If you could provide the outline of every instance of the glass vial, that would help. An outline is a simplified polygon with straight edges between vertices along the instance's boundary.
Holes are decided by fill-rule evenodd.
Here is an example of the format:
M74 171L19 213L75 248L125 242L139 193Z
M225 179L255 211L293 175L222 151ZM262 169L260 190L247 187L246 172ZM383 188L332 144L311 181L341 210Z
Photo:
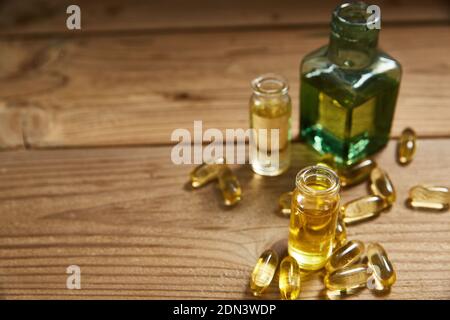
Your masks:
M367 12L368 5L362 2L340 4L332 14L329 44L307 55L301 63L300 116L301 138L322 154L331 153L335 156L336 162L341 165L350 165L378 151L388 142L401 78L401 66L397 61L377 48L379 32L372 23L368 22L371 12Z
M274 176L279 175L288 169L290 162L291 119L291 100L288 93L288 85L286 80L281 76L274 74L265 74L253 80L252 85L253 93L250 99L250 125L251 131L250 152L252 169L255 173L266 176Z
M339 179L335 172L330 169L323 166L311 166L305 168L298 173L296 177L296 188L293 195L292 201L289 232L288 247L289 254L296 259L302 269L311 270L317 270L324 266L332 252L338 215L338 211L340 199L339 191L340 189Z

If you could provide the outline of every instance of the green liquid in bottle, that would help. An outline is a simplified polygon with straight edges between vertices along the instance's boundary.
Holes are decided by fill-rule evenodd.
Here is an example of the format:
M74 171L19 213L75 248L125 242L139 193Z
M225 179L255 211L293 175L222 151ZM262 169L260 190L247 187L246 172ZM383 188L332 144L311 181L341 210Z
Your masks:
M306 56L302 63L301 72L300 111L301 137L322 154L329 153L333 154L338 164L349 165L366 157L381 149L388 141L398 93L401 74L401 68L397 61L377 49L378 30L368 30L361 22L361 16L354 17L360 8L362 16L366 10L360 3L338 7L333 16L330 44ZM335 19L336 14L345 19ZM351 19L357 19L356 23Z

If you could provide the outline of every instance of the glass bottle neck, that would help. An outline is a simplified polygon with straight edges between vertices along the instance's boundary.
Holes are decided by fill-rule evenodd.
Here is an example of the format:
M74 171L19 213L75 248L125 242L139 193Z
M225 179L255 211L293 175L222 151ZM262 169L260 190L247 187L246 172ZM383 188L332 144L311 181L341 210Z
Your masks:
M341 67L351 69L360 69L368 66L373 62L377 54L377 47L379 30L375 28L369 28L367 5L361 2L343 4L337 7L332 16L330 40L328 50L328 56L331 61Z
M270 73L271 74L265 74L253 80L252 83L253 93L258 96L262 98L271 99L275 99L284 96L288 94L288 89L289 89L287 81L283 77L279 75Z
M307 167L302 170L297 174L296 179L296 188L306 197L329 197L333 198L339 194L340 184L339 179L335 172L328 168L324 166L313 166Z

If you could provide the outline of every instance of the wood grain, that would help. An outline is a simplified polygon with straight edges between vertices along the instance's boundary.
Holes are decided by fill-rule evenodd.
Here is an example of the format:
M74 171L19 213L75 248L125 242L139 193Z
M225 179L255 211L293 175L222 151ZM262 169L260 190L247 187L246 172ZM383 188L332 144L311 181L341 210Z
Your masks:
M175 166L170 161L170 147L11 151L0 153L0 297L5 299L42 298L250 298L248 287L249 274L259 254L273 243L286 245L288 219L276 215L278 194L292 188L295 174L300 168L315 161L316 155L302 144L295 144L293 167L283 176L272 178L255 177L247 166L233 166L243 186L244 197L241 203L231 210L224 209L214 183L194 192L186 184L191 166ZM397 270L398 280L389 295L378 297L365 290L352 298L383 299L450 299L450 227L449 212L437 214L410 211L402 204L410 187L418 183L449 184L450 139L420 139L415 160L408 167L399 167L394 160L394 140L377 158L379 165L388 171L397 189L398 199L391 211L370 222L349 227L350 238L366 241L378 241L384 245ZM301 299L327 298L319 274L304 279ZM67 265L80 265L82 290L65 289ZM362 185L343 192L344 201L366 194L366 186ZM275 284L264 298L278 298Z
M151 1L132 0L124 2L119 0L79 0L75 3L80 6L82 14L82 32L154 30L230 27L275 26L325 24L329 23L332 10L343 1L333 0L325 0L313 2L291 0L277 1L273 0L265 1L249 0L245 1L231 0L197 0L188 2L181 0ZM24 2L8 0L0 2L0 35L29 34L68 33L66 26L66 8L74 1L64 0L32 0ZM421 1L417 0L399 0L395 1L380 0L370 2L380 6L383 22L389 23L410 22L433 22L449 20L449 6L448 1L442 0Z
M37 39L0 41L0 113L0 123L10 123L20 109L19 125L9 124L8 128L17 128L15 132L0 130L2 147L17 146L19 138L23 136L22 145L34 148L55 147L168 144L173 130L179 128L193 129L193 120L202 120L204 129L246 128L248 124L248 100L251 92L249 82L258 75L267 72L281 73L289 80L294 104L293 133L298 135L298 69L300 60L305 54L327 42L328 28L267 31L214 31L111 36L41 38ZM406 125L413 127L421 137L449 137L450 67L447 55L450 42L446 41L450 30L448 26L426 27L388 27L383 29L381 43L383 48L403 64L404 73L392 134L396 137Z

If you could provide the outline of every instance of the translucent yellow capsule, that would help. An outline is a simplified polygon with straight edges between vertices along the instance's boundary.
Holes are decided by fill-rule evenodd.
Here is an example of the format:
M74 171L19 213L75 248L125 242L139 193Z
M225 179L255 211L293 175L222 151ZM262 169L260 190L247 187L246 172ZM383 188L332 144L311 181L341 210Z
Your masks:
M369 275L367 271L367 266L363 264L355 264L335 271L326 275L324 279L324 283L327 289L334 291L345 291L365 286Z
M300 293L301 277L301 273L300 268L296 260L290 256L286 256L282 261L280 265L279 282L279 286L280 292L282 299L289 300L293 300L297 299Z
M353 264L359 261L364 254L364 245L361 241L355 240L349 240L346 244L339 248L334 251L330 257L326 265L326 270L330 273L335 271L335 270L344 268Z
M433 202L425 201L419 201L408 198L406 201L406 206L412 209L418 210L435 211L447 211L449 208L449 204L445 204Z
M400 164L405 165L411 162L415 153L416 147L416 135L414 131L410 128L405 128L400 137L397 148L397 159Z
M341 217L338 217L335 234L335 244L334 248L338 248L342 246L346 243L347 239L347 233L345 223L342 219Z
M393 285L396 281L396 274L391 262L390 261L385 250L380 244L376 243L370 243L367 249L368 265L371 270L376 278L385 289Z
M196 167L190 174L191 181L192 187L197 188L203 186L209 182L218 178L219 171L225 162L224 158L220 158L213 161L204 163Z
M371 182L370 187L373 194L382 197L387 200L388 204L393 204L396 198L396 194L395 189L389 177L386 172L381 169L377 167L373 169L370 175Z
M291 211L291 207L292 197L293 192L286 192L282 194L281 194L278 201L281 213L286 216L290 216Z
M328 153L329 154L324 154L317 163L317 165L319 165L327 167L331 169L335 169L336 168L336 164L335 159L333 155Z
M368 180L371 172L377 165L375 161L371 159L365 159L348 167L342 168L338 170L338 174L341 182L341 186L346 187L352 186L362 182Z
M270 285L278 267L278 263L279 259L277 254L274 250L268 249L262 253L257 262L251 275L250 287L254 295L257 296L261 295Z
M431 186L419 185L410 189L409 194L409 198L407 201L407 206L413 209L419 209L441 211L445 211L449 209L450 195L449 189L445 187L437 186Z
M218 176L219 180L219 188L221 189L224 200L224 204L227 206L231 206L234 205L241 200L242 193L240 184L236 177L232 172L231 169L226 166L223 166L220 171Z
M443 203L450 203L450 193L448 187L439 186L419 185L410 189L409 194L410 198L415 200L426 201L438 202Z
M377 196L364 196L348 202L341 207L341 213L343 220L346 224L350 224L360 222L379 215L383 210L389 207L389 205L386 200L381 197Z

